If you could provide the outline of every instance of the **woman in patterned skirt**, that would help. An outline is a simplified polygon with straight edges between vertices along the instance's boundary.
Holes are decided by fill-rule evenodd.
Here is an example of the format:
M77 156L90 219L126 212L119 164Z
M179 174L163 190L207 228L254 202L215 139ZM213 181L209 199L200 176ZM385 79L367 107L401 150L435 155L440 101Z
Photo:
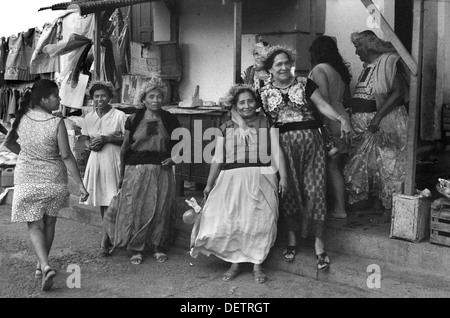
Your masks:
M260 58L260 62L271 75L272 79L269 84L260 89L260 94L264 110L272 119L280 132L280 143L286 159L288 182L289 186L285 196L281 201L280 208L285 217L288 229L288 244L283 253L286 261L291 261L295 258L296 246L296 231L301 230L302 237L306 238L311 225L315 239L315 250L317 257L317 266L320 271L329 268L329 258L325 252L322 238L326 209L326 170L324 142L319 130L322 124L319 118L318 111L328 118L340 123L341 138L348 138L352 131L348 121L323 99L317 85L310 79L294 76L291 71L295 58L295 53L289 48L281 46L273 46Z
M172 169L173 163L171 152L175 142L171 140L172 131L181 126L175 116L162 109L163 96L167 91L166 85L159 76L153 76L143 87L140 98L145 107L129 117L126 122L124 142L121 149L120 172L121 180L119 184L118 207L108 208L104 220L104 226L110 238L114 248L125 246L132 254L131 263L137 265L142 263L145 249L148 245L154 257L159 262L164 262L169 258L163 251L168 245L172 237L175 222L176 212L174 201L174 195L175 181Z
M42 289L47 292L52 286L55 272L49 265L49 254L54 238L56 218L60 209L68 206L69 194L67 186L68 180L67 169L74 178L79 187L82 201L86 201L89 195L83 184L73 155L70 149L66 128L63 120L52 115L52 111L59 109L60 96L57 84L49 80L42 79L36 82L30 91L26 92L11 130L5 141L5 146L18 155L14 179L14 195L12 205L12 222L27 222L32 243L38 259L35 275L37 279L42 277Z

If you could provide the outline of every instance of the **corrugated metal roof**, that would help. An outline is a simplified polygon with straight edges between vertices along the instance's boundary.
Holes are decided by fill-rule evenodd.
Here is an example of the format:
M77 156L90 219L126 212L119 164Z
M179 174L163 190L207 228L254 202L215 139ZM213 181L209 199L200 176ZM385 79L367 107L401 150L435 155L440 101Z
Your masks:
M49 9L54 10L65 10L76 9L80 11L80 15L84 15L92 13L99 11L105 11L105 10L128 6L145 2L164 1L162 0L86 0L82 1L74 1L59 3L53 5L49 7L44 7L39 9L38 11L47 10Z

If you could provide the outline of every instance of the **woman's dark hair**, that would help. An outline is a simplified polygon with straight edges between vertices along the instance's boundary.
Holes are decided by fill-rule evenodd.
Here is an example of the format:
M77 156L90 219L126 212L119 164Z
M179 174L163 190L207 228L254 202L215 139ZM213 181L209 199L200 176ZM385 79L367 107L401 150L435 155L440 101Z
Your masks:
M96 83L90 88L89 93L90 97L93 98L94 93L99 90L105 90L108 94L110 98L112 98L114 97L114 93L112 89L108 86L104 84L100 83Z
M236 106L240 95L247 92L251 94L255 100L256 104L257 102L257 107L259 107L258 97L255 91L250 88L246 87L239 87L234 94L233 98L231 102L233 107Z
M313 66L322 63L327 63L331 65L340 75L345 84L349 84L351 80L351 76L349 71L338 49L336 42L331 37L327 36L320 36L315 39L311 45L310 49L311 57L311 62Z
M34 108L35 105L40 105L41 99L43 98L47 98L58 90L58 85L54 82L50 80L45 79L41 79L34 83L31 89L27 88L22 98L18 109L15 115L15 119L12 126L12 130L16 130L19 125L20 121L23 116L30 108Z
M265 69L267 71L271 69L272 67L276 56L282 53L286 54L286 57L287 55L289 61L293 63L294 61L292 57L286 50L280 49L270 53L270 55L263 63L263 69Z

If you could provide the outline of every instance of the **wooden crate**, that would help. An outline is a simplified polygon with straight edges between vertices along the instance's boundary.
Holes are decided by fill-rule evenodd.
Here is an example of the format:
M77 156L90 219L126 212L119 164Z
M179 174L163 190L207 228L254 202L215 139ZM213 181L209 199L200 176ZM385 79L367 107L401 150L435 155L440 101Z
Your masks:
M448 246L450 246L450 200L446 199L439 199L434 201L431 207L431 221L430 225L431 231L430 238L430 242L434 244L438 244Z
M396 194L393 196L392 209L392 218L391 223L390 238L398 238L407 240L412 242L417 243L430 236L430 229L429 224L431 203L429 200L417 197L400 194Z

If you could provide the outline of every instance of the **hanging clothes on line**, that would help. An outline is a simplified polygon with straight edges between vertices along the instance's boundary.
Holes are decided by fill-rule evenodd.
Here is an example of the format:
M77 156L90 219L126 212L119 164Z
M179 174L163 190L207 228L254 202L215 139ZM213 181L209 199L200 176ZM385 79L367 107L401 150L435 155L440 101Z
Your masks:
M47 53L43 51L44 47L49 44L56 44L60 35L61 31L61 20L57 19L52 23L48 23L44 25L44 29L33 53L31 58L30 69L30 74L37 74L46 73L59 72L59 56L52 57Z
M5 80L11 80L30 81L36 78L38 76L30 73L30 62L36 43L39 38L41 31L32 28L25 32L20 33L17 35L13 35L8 38L8 46L9 50L5 67Z

